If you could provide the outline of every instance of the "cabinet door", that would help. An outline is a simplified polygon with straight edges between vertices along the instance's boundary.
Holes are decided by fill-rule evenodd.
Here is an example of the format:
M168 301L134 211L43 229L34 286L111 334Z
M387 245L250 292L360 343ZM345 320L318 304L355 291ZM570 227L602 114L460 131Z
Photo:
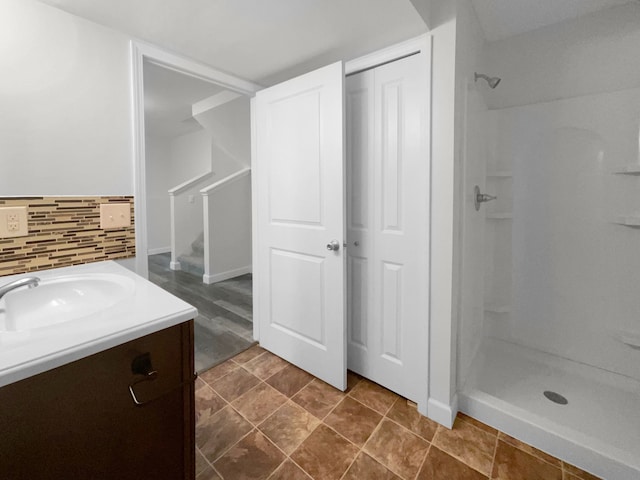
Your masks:
M66 479L100 480L181 479L194 479L194 430L192 322L167 329L16 383L0 388L0 477L13 480ZM158 372L156 380L136 384L134 391L141 402L149 402L141 406L135 405L128 386L139 377L132 373L132 359L149 352L153 368Z
M254 236L256 257L254 261L255 296L254 320L259 323L260 345L341 390L346 388L344 293L344 268L343 101L344 76L342 62L334 64L259 92L254 101L255 146L253 195L256 214Z

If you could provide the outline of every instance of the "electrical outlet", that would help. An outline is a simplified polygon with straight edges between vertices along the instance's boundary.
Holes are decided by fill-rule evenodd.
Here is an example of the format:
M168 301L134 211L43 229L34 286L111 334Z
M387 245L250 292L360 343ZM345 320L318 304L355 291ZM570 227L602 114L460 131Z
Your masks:
M0 238L6 238L26 236L28 235L28 229L27 206L21 206L17 207L0 207Z
M129 203L106 203L100 205L100 228L104 229L108 229L128 227L131 225L131 208Z

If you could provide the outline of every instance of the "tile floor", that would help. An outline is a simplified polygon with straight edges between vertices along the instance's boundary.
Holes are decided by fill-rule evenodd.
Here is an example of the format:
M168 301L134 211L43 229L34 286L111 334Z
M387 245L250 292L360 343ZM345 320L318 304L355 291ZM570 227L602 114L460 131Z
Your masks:
M340 479L347 480L480 480L484 479L519 480L591 480L595 477L464 415L458 417L452 430L444 428L417 413L416 408L399 396L350 372L347 393L340 392L258 346L255 346L200 375L196 387L196 414L197 480L231 479L310 480Z
M170 254L149 255L149 280L197 308L199 313L194 322L195 358L195 370L201 372L245 350L253 343L252 302L252 278L250 274L209 285L202 283L201 277L188 272L174 271L169 268Z

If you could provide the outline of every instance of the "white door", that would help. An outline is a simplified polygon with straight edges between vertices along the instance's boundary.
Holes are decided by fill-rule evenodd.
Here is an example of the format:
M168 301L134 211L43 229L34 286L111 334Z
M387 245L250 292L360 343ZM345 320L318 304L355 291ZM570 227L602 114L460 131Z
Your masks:
M416 402L426 399L428 379L428 302L429 200L430 170L428 145L429 119L429 50L424 48L423 52L347 78L347 213L349 321L348 334L348 365L350 369Z
M344 188L343 105L344 75L343 64L339 62L259 92L254 100L255 156L253 165L255 213L254 234L254 321L258 322L260 345L341 390L346 389L346 362L344 298ZM335 250L327 249L333 243Z

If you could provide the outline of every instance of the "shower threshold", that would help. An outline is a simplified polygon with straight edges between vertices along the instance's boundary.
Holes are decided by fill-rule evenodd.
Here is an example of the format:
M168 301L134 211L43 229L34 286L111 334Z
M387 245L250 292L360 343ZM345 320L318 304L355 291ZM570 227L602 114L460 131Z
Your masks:
M640 383L632 379L497 339L486 339L459 398L459 410L537 448L606 479L640 479L640 416L637 409L640 404Z

